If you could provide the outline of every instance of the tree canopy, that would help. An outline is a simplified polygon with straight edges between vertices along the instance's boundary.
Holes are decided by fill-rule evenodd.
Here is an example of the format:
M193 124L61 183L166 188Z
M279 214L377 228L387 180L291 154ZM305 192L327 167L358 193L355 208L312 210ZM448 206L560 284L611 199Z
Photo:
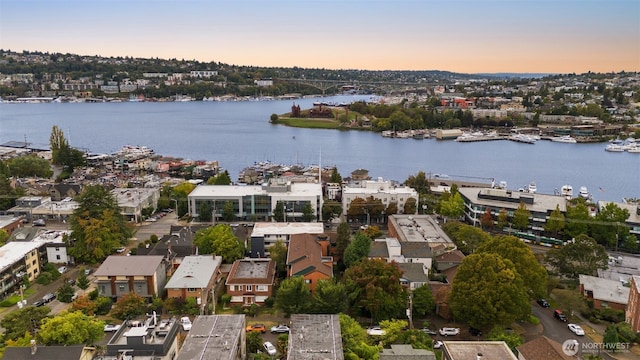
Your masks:
M85 187L83 191L77 198L78 206L70 218L70 225L72 232L69 239L71 247L70 254L75 257L77 261L93 263L100 262L120 246L125 245L132 234L132 231L121 214L114 196L101 185L90 185Z
M215 254L222 257L224 263L232 263L236 260L244 257L244 246L234 234L230 226L226 224L219 224L214 227L210 227L197 231L194 237L194 243L198 248L199 254Z
M353 239L346 248L344 252L343 261L348 268L360 260L367 257L369 253L371 246L371 239L365 234L359 231L353 238Z
M605 248L587 235L579 235L575 240L558 249L552 249L548 251L545 258L547 263L553 267L556 271L565 276L571 278L578 278L579 274L592 275L596 275L598 269L606 269L608 265L608 255Z
M20 309L7 313L5 317L0 321L0 325L5 329L4 335L6 339L16 340L19 338L24 336L26 332L35 335L37 329L38 330L43 319L47 317L51 310L52 309L46 306L41 307L27 306Z
M507 325L517 320L526 318L531 313L531 306L524 282L511 261L493 253L476 253L468 256L463 260L453 281L449 304L456 319L467 321L474 328L484 328L495 325Z
M294 276L286 279L281 283L276 293L275 306L288 317L292 314L301 314L309 312L312 306L312 295L308 284L307 284L302 276Z
M71 345L82 344L91 345L103 337L104 322L95 318L96 317L86 315L79 311L74 311L70 312L64 312L52 318L46 318L42 320L42 325L38 333L38 337L47 345Z
M328 314L336 314L347 311L348 305L348 299L345 285L334 278L330 279L322 279L318 280L313 297L313 313Z

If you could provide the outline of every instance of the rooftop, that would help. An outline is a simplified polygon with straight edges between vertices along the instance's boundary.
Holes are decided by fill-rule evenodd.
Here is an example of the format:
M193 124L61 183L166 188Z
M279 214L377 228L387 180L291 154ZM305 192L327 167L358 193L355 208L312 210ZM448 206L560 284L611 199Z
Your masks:
M275 263L268 258L257 259L253 258L251 259L241 259L235 261L229 274L226 282L227 284L246 283L273 284L275 273Z
M216 360L239 359L244 352L245 320L245 315L200 315L194 320L192 327L178 355L177 360L205 359L212 360Z
M613 280L580 274L579 277L580 284L584 287L585 290L593 292L593 299L622 304L627 304L629 296L630 288L624 287L620 281Z
M304 234L304 233L313 234L320 234L324 233L324 228L322 223L318 222L307 223L303 222L271 223L273 222L261 222L255 224L250 237L259 237L283 235Z
M291 317L291 323L288 350L289 358L299 360L314 360L318 359L327 360L340 360L344 359L342 344L340 324L338 315L317 314L313 315L303 314L293 314Z
M164 257L159 255L135 256L123 256L111 255L105 260L95 273L95 277L106 276L130 276L134 275L143 276L150 276L154 275L158 267L161 263Z
M202 255L200 256L186 256L165 286L166 289L177 288L197 288L199 289L206 288L222 262L222 256Z
M393 224L398 233L397 235L400 242L427 242L432 247L440 244L444 244L449 247L456 247L451 240L441 228L435 218L429 215L393 215L389 217L389 222Z
M504 341L444 341L443 347L445 354L448 354L448 359L455 360L471 360L484 359L491 360L495 359L508 360L517 360L517 358Z

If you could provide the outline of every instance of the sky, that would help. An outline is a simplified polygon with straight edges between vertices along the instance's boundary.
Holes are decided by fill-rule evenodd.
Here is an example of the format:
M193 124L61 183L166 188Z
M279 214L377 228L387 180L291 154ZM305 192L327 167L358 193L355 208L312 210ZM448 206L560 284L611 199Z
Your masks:
M288 67L378 70L439 70L466 73L567 73L640 71L640 0L286 0L81 0L0 0L0 49L17 51L41 51L91 55L171 58L263 67Z

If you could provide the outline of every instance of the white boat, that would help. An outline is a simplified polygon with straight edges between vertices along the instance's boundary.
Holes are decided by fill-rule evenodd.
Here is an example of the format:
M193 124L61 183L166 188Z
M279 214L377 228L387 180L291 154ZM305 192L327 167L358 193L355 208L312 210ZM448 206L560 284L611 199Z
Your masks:
M579 197L583 198L584 199L588 199L590 198L590 194L586 186L581 186L579 190Z
M627 148L626 151L630 153L640 153L640 145L636 145Z
M508 137L509 140L528 144L533 144L537 141L532 137L524 134L513 134Z
M532 193L536 193L537 189L536 183L532 181L526 188L520 188L519 191L523 192Z
M573 189L571 185L567 184L561 187L561 195L567 199L568 200L572 199L573 197Z
M612 143L610 144L609 144L605 147L605 151L612 152L624 152L625 150L625 146Z
M555 142L570 143L577 143L577 140L569 135L565 135L565 136L556 137L552 137L551 140L551 141Z

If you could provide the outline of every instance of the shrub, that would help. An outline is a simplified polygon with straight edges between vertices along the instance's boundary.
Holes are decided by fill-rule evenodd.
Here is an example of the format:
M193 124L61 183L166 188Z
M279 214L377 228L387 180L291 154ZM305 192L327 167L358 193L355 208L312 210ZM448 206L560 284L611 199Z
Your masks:
M12 301L11 298L7 298L9 299L5 299L0 302L0 307L10 307L16 304L17 303L16 301Z
M540 320L536 317L532 315L530 315L529 319L529 323L533 324L531 325L536 325L540 324Z
M53 281L52 278L51 274L48 272L43 272L37 279L36 281L38 284L47 285L49 284Z

